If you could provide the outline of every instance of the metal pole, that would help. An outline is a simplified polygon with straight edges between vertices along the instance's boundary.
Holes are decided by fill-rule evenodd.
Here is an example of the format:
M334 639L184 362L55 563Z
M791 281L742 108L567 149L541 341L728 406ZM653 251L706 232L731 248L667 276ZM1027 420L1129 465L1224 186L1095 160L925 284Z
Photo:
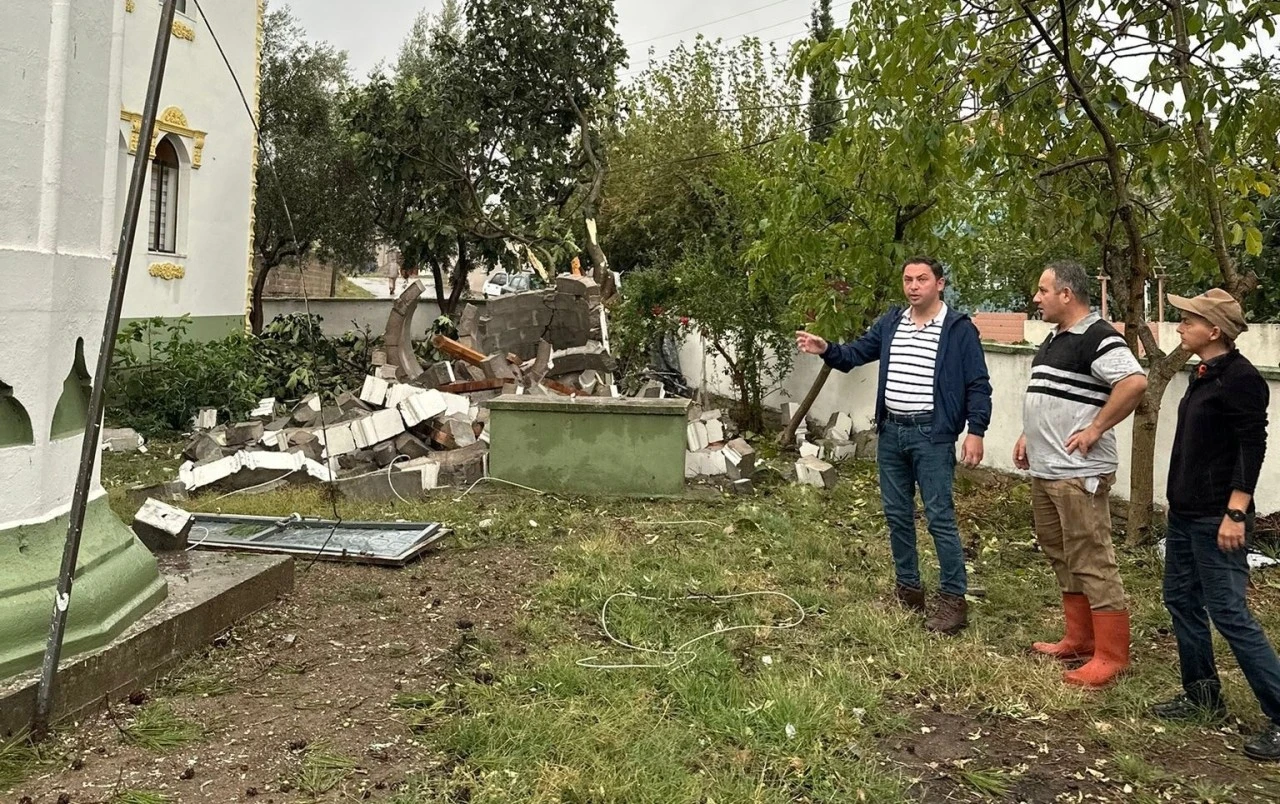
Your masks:
M61 651L74 576L94 467L99 453L99 442L105 391L112 361L142 198L144 184L175 12L175 0L164 0L153 56L138 142L120 235L100 347L93 380L78 472L70 510L68 530L46 648L44 653L32 727L33 738L40 739L47 735L52 709L56 673Z

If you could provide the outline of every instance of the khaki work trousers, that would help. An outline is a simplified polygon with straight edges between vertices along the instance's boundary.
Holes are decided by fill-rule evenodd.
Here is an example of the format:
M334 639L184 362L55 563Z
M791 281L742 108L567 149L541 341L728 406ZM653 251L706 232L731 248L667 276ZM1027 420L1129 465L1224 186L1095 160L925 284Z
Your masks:
M1074 478L1058 480L1032 479L1032 501L1034 526L1038 542L1049 559L1063 593L1085 593L1094 611L1119 611L1127 609L1124 591L1112 542L1109 491L1115 479L1115 473L1095 478ZM1089 480L1097 480L1097 487L1090 493Z

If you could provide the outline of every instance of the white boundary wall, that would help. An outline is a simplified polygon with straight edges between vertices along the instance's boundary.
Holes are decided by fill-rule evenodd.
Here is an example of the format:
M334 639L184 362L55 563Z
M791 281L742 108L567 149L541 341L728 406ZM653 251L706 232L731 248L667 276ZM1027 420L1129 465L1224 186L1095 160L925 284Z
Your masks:
M1029 379L1034 347L984 344L993 390L993 420L985 439L984 466L1018 474L1012 463L1012 449L1021 432L1023 395ZM1275 366L1280 348L1280 326L1264 325L1247 332L1240 340L1241 351L1263 370L1271 389L1269 447L1256 495L1260 513L1280 511L1280 373L1266 368ZM834 411L846 411L853 417L857 430L872 428L879 364L871 364L847 373L833 372L810 412L810 418L823 426ZM1186 371L1174 378L1166 390L1158 428L1155 461L1155 494L1157 503L1164 504L1168 461L1175 429L1178 403L1188 386ZM705 365L706 390L727 397L735 396L731 383L716 359L704 349L700 337L695 332L681 345L681 366L691 387L703 387ZM797 355L792 372L785 378L780 389L766 397L766 405L776 410L783 402L803 400L823 363L815 356ZM1128 498L1132 419L1116 429L1121 460L1114 494ZM1048 328L1040 322L1028 322L1027 336L1039 335L1038 344ZM1167 332L1161 331L1162 342L1168 346L1177 342L1173 324L1166 324Z

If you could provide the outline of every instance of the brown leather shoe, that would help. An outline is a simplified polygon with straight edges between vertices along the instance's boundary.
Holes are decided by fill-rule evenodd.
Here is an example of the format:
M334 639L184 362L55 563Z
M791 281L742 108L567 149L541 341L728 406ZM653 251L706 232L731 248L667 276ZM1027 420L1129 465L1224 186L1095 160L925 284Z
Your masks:
M923 614L926 610L926 596L924 590L921 588L910 587L898 582L895 589L895 595L898 603L909 610Z
M958 632L967 626L967 613L968 605L964 596L958 596L940 592L932 614L926 619L925 628L930 631L950 635Z

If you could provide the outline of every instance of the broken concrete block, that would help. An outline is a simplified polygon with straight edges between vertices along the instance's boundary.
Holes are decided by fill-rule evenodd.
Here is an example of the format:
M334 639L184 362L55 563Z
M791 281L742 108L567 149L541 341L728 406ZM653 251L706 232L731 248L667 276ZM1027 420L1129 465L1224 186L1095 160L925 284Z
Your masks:
M479 308L473 304L467 304L464 307L458 321L457 328L459 336L474 336L480 314Z
M385 407L390 408L396 408L403 402L409 398L417 394L423 393L426 389L410 384L397 383L395 384L390 384L386 393L384 400Z
M150 497L135 515L132 527L134 532L144 544L153 552L184 550L188 544L188 539L193 523L193 516L188 512Z
M430 456L432 452L425 442L414 434L405 432L396 437L393 442L395 450L397 455L403 455L411 459L417 459Z
M831 464L814 457L802 457L796 463L797 481L806 484L821 488L829 489L835 487L838 477L835 469Z
M134 430L130 428L106 428L101 431L101 444L103 448L111 452L126 453L138 451L145 443L142 437Z
M338 467L345 473L350 475L363 474L374 471L379 467L371 450L357 449L359 450L337 456Z
M718 421L723 419L723 412L719 409L710 409L701 413L698 418L705 422L716 420Z
M405 424L399 409L385 409L374 412L357 421L351 423L351 429L357 446L362 449L367 449L381 442L392 439L405 431Z
M285 416L274 419L264 426L264 434L267 432L279 432L290 426L290 417Z
M366 413L370 411L371 407L358 397L359 396L350 392L345 391L334 400L336 405L344 414L357 413Z
M738 495L749 495L754 493L753 481L749 478L734 479L731 485L732 491Z
M255 450L256 451L242 450L236 454L241 468L247 470L296 471L302 469L306 459L304 454L293 452L278 452Z
M484 374L485 378L503 379L516 378L515 370L506 358L505 355L495 354L488 357L479 365Z
M457 376L451 363L447 361L439 361L426 368L423 373L413 380L413 384L425 388L435 388L457 381Z
M344 422L327 426L313 431L322 448L322 458L331 458L353 452L358 448L352 428L352 423Z
M756 453L749 443L743 439L739 438L731 441L723 449L726 460L726 473L730 478L735 480L752 476L755 468Z
M665 389L661 382L656 380L650 380L640 389L637 395L642 398L665 398Z
M876 461L878 449L878 434L873 430L866 430L854 434L853 440L855 445L855 456L858 460L869 461Z
M198 409L192 420L193 429L198 430L208 430L217 426L218 412L216 408L207 407Z
M807 457L820 458L821 454L821 448L812 442L804 441L799 444L799 452L802 457Z
M842 412L837 412L832 414L828 422L825 433L825 438L837 441L849 441L851 436L853 425L852 417L846 413Z
M248 421L229 425L226 430L226 446L238 447L244 445L251 444L260 440L264 432L264 423L260 421Z
M695 452L705 448L708 444L706 428L704 423L700 422L690 422L686 428L686 441L688 451Z
M392 381L397 379L397 370L395 366L387 365L376 366L375 375L387 381Z
M712 444L723 443L726 439L725 429L721 421L717 419L712 419L701 423L705 431L708 444Z
M598 372L593 369L587 369L580 373L578 381L579 386L586 395L593 395L601 384L601 380Z
M258 405L249 414L250 419L271 419L275 417L276 401L275 397L260 399Z
M322 405L319 395L313 393L301 400L291 413L291 419L294 424L300 426L309 426L318 420Z
M856 456L856 446L853 441L828 438L818 441L822 451L821 457L828 462L840 462Z
M417 393L413 394L398 404L396 408L400 413L406 426L413 427L445 413L448 406L443 394L433 389L418 389Z
M433 464L411 467L406 464L398 464L389 471L385 469L361 476L350 478L340 478L338 487L344 496L368 501L385 502L396 502L401 498L412 499L421 497L424 490L434 487L434 483L426 485L432 475L438 472L438 468Z
M468 397L457 394L441 392L441 395L446 405L445 416L457 415L464 416L471 420L471 401Z
M538 339L536 356L530 369L530 373L533 380L537 382L545 378L552 367L552 356L553 348L551 343L543 339Z
M359 398L368 405L380 406L384 404L389 387L389 383L384 379L379 377L374 374L366 375Z
M371 448L372 457L379 467L384 467L394 462L398 455L394 442L388 441L376 445Z
M238 458L233 455L198 465L191 462L184 463L179 468L179 480L185 485L188 490L195 490L219 481L236 473L241 468Z
M721 449L702 449L686 455L694 455L694 467L697 474L701 476L717 476L727 474L726 457Z
M305 458L318 462L322 460L323 446L318 437L312 431L295 429L282 431L278 438L277 448L282 452L298 452Z
M387 353L385 349L379 348L373 350L371 354L371 364L376 367L387 365L388 361Z
M487 468L488 445L481 441L476 441L476 443L453 450L435 453L432 458L440 465L439 481L440 485L458 486L471 484L485 476Z
M450 444L449 448L465 447L476 442L476 435L473 423L467 415L461 414L447 414L440 422L440 427L449 437Z
M207 432L197 432L184 448L183 455L187 460L200 464L206 463L223 457L222 448L217 438Z

